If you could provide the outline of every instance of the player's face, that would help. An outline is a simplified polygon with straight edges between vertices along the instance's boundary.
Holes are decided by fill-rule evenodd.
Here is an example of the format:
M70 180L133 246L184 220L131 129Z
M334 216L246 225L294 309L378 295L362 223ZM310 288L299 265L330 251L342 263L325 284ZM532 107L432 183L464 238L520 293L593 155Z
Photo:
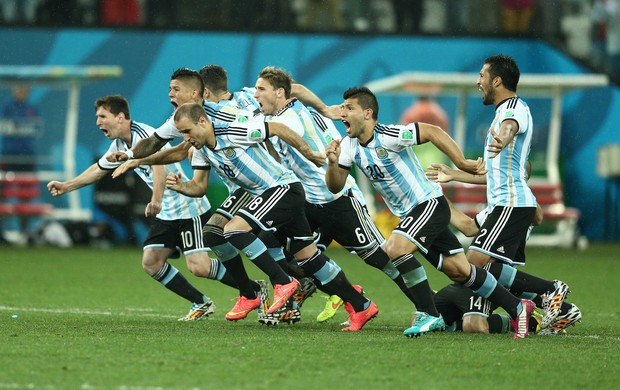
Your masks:
M363 133L366 119L372 112L368 109L364 110L358 102L357 99L347 99L340 105L340 116L346 130L347 134L350 138L359 138L362 133Z
M193 102L196 95L195 90L191 87L180 80L175 79L170 81L169 90L169 95L170 101L173 106L175 110L180 106L184 104Z
M121 138L121 128L120 123L125 114L120 114L116 116L109 111L103 107L99 107L96 111L96 117L97 119L96 124L103 133L108 139L114 139Z
M261 112L265 115L272 115L276 114L279 108L277 104L279 98L283 92L283 88L275 89L266 79L258 78L255 87L256 91L254 96L258 103L259 103Z
M489 64L484 64L480 72L479 77L477 83L479 90L482 91L482 100L484 105L490 105L494 104L495 96L495 89L493 85L493 81L489 72Z
M206 132L207 130L204 125L203 121L199 121L198 123L194 123L189 117L184 117L179 120L174 122L178 130L183 136L184 140L192 145L194 148L199 149L203 147L207 142L206 137Z

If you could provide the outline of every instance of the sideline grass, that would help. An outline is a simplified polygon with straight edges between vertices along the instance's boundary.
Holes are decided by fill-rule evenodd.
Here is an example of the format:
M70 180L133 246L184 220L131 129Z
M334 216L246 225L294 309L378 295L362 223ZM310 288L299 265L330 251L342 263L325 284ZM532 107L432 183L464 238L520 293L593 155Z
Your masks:
M409 339L401 335L411 316L412 306L383 274L337 248L328 252L345 270L350 280L363 285L368 295L380 307L380 315L358 333L341 333L338 323L345 319L344 310L328 323L317 324L314 320L325 302L319 292L305 303L301 322L293 326L281 325L270 328L258 325L254 312L247 320L232 323L224 320L223 315L233 304L234 291L216 282L190 276L181 260L172 261L192 282L215 301L218 307L216 314L206 321L182 323L175 318L186 313L188 304L145 275L140 266L141 250L133 248L103 250L91 248L58 249L0 247L0 389L256 389L279 388L395 389L490 388L521 388L557 385L566 388L616 388L620 377L620 336L618 291L619 245L598 244L583 252L553 249L528 248L528 271L542 277L563 279L573 288L568 300L578 304L584 313L584 321L571 329L567 337L533 336L524 340L513 340L510 335L472 335L444 333ZM448 283L447 278L425 265L432 286L437 289ZM255 278L261 275L248 261L247 268Z

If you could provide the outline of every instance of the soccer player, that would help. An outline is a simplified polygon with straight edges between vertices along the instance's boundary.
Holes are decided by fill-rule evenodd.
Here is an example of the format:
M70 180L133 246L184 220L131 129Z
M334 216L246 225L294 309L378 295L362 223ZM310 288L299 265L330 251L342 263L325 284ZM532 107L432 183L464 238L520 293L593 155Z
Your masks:
M199 168L216 169L255 197L252 201L237 212L224 228L224 236L236 249L241 251L266 273L279 277L282 270L269 254L264 244L253 233L262 230L272 231L286 246L306 275L312 276L315 282L325 290L342 297L353 308L349 314L350 326L342 329L346 331L358 331L379 312L377 306L353 288L340 268L316 248L303 208L305 200L304 188L292 171L282 166L261 144L269 137L275 136L292 146L315 165L320 167L325 161L325 153L311 149L305 141L288 127L278 122L245 119L229 123L214 123L210 121L203 108L196 104L186 104L175 112L175 123L185 140L197 149L193 157L194 176L190 182L183 182L179 176L168 175L167 186L184 194L192 196L203 193L207 190L208 178ZM229 262L225 263L240 285L240 296L237 304L229 314L230 319L244 318L246 312L258 307L260 303L244 285L247 275L242 262ZM267 312L273 313L286 302L292 294L291 287L296 287L296 280L286 284L273 278L275 287L274 302Z
M532 300L539 308L547 309L549 305L545 295L550 291L537 292L532 290L529 286L547 285L549 289L556 284L564 284L563 282L543 280L521 271L504 266L514 267L518 265L525 265L525 244L533 226L539 225L542 221L543 215L540 205L536 204L536 209L534 220L521 240L512 258L492 258L485 268L492 273L497 273L498 281L515 294ZM486 175L474 175L458 170L453 169L443 164L431 164L430 169L425 175L432 181L443 183L454 180L463 182L479 184L486 184ZM450 203L451 211L451 224L467 236L472 237L478 235L492 209L488 206L474 217L470 218ZM578 307L574 304L562 301L560 305L560 313L555 321L550 324L543 325L542 320L540 325L542 329L538 334L561 334L563 330L581 320L582 315ZM531 168L529 161L525 163L525 180L529 179ZM460 297L459 302L466 302L469 298L473 303L476 297ZM472 295L466 291L463 293Z
M179 320L198 320L206 317L214 312L215 306L211 299L206 296L193 286L186 279L167 259L179 255L178 248L182 249L188 268L194 275L220 281L225 284L236 288L236 284L220 261L209 257L202 235L202 226L211 215L209 202L206 197L189 198L165 188L166 169L182 177L186 177L179 163L167 166L138 166L137 175L154 191L145 211L146 217L154 217L144 247L142 266L145 272L173 292L191 302L190 312ZM154 129L148 125L131 120L129 106L126 99L118 95L112 95L97 99L95 103L97 126L107 138L113 141L108 149L108 153L127 150L153 133ZM116 168L121 163L112 163L102 156L98 161L76 177L64 182L50 181L46 187L54 197L76 190L99 180Z
M156 160L146 163L138 158L152 155L172 140L181 136L174 123L174 113L157 129L147 137L140 140L125 150L111 152L105 157L109 162L114 163L129 160L116 168L112 175L114 179L129 170L142 165L161 164ZM223 237L223 227L237 210L249 202L251 196L233 184L224 175L223 180L228 187L230 195L207 221L201 225L205 229L204 240L221 261L225 262L239 255L234 251L219 251L220 244L225 241ZM179 68L173 72L169 85L169 99L175 111L180 105L192 102L201 104L206 93L204 82L199 73L189 68ZM188 155L191 145L184 142L166 150L176 157L165 162L169 164L184 160ZM266 287L255 281L251 281L253 291L265 301L267 295ZM241 260L240 256L237 260Z
M398 269L411 286L417 286L416 303L417 311L412 326L403 332L408 336L415 336L434 330L443 330L445 326L443 319L436 309L431 290L423 268L413 255L414 251L420 250L428 261L454 281L462 284L505 309L512 319L515 338L523 338L528 336L527 324L534 307L534 302L514 297L489 273L468 263L461 245L448 226L450 219L449 207L438 184L427 179L423 170L413 152L411 146L431 141L460 168L468 172L479 174L484 172L481 159L468 161L456 144L442 129L423 123L414 123L407 125L385 125L378 123L378 103L374 94L366 87L353 87L344 92L344 102L341 106L341 117L349 137L332 141L326 149L328 160L326 183L331 192L338 192L343 188L349 170L354 163L361 169L384 199L392 212L400 218L400 222L388 239L386 250L390 258L397 268L407 263L407 269Z
M489 269L495 276L515 272L509 265L519 247L524 241L536 211L536 199L526 182L525 165L530 151L533 132L533 120L528 106L516 93L520 75L519 67L513 58L503 55L495 55L485 59L476 84L482 93L482 104L495 106L495 117L490 126L485 142L484 159L486 167L487 201L490 212L471 244L467 253L468 262L481 267L490 264ZM514 290L533 292L545 297L542 304L545 311L541 326L545 328L553 324L561 311L563 302L569 291L568 285L560 281L549 281L534 277L515 278L511 286Z
M341 190L333 193L328 190L325 185L326 166L317 167L289 145L279 140L274 140L273 145L283 165L293 171L302 183L306 195L305 210L311 229L331 238L348 250L354 252L368 264L386 273L414 304L415 292L406 283L399 270L391 261L380 245L385 241L360 201L361 196L353 178L348 174ZM260 105L261 112L272 122L280 122L286 124L309 144L313 150L323 152L330 140L342 138L333 125L329 128L327 118L320 117L318 113L313 114L296 98L291 97L292 79L284 70L273 67L266 67L260 73L256 82L255 97Z

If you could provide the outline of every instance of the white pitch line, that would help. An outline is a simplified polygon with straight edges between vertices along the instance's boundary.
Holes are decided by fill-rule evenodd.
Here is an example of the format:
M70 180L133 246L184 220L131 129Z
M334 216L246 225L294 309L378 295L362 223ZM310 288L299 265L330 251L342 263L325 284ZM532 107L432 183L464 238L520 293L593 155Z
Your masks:
M176 316L157 313L153 312L149 313L150 309L137 308L137 309L130 308L125 311L121 311L117 312L76 308L63 309L43 308L19 307L0 306L0 311L9 311L17 314L21 312L39 312L43 313L66 314L89 315L114 316L131 316L163 318L176 318Z

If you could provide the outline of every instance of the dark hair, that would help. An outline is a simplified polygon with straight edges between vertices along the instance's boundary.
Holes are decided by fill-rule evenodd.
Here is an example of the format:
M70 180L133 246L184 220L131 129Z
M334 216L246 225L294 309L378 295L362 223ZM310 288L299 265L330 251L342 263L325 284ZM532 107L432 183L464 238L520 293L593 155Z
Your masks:
M367 87L361 87L352 87L346 90L343 95L343 99L357 99L358 102L363 109L369 109L369 108L373 111L372 118L377 121L378 117L379 109L377 98Z
M197 103L186 103L180 106L179 106L174 115L174 121L176 122L186 117L190 119L194 124L198 123L199 119L202 117L208 118L206 113L202 105Z
M283 88L285 93L285 98L290 98L291 94L291 90L292 78L287 72L282 69L271 66L263 68L260 73L258 77L266 80L276 89Z
M520 72L515 60L509 56L503 55L496 55L486 58L484 64L489 64L488 70L491 78L500 77L505 88L512 92L516 92L520 76Z
M180 80L190 85L194 89L200 90L200 96L202 96L204 89L204 83L202 78L200 74L194 70L189 68L180 68L174 71L171 77L171 80Z
M116 116L122 112L126 119L130 120L130 114L129 103L123 96L119 95L111 95L99 98L95 102L95 110L101 107L105 108L107 110L111 113Z
M222 67L218 65L212 64L203 67L199 72L203 80L205 87L215 93L219 93L228 91L228 81L227 74L226 70Z

